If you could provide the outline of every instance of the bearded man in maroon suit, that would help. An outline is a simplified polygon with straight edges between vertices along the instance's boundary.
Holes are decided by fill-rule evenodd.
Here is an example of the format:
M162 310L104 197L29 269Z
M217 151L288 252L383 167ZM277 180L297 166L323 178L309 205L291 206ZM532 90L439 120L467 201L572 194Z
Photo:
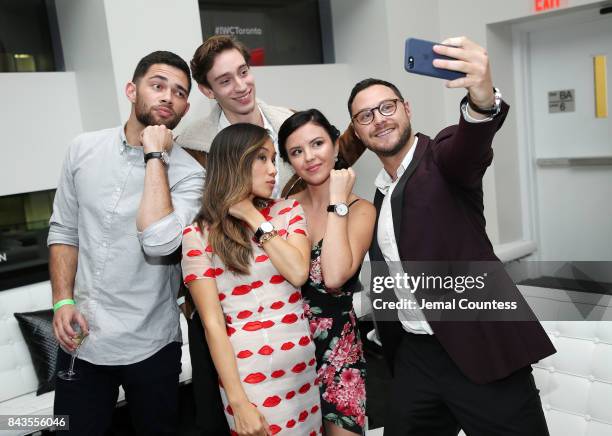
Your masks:
M552 343L516 288L504 272L485 230L482 178L493 158L492 141L510 109L493 86L488 58L484 49L467 38L450 38L434 48L436 52L457 60L433 60L434 67L463 72L466 76L447 83L448 88L466 88L469 94L461 101L459 123L440 131L434 139L411 130L411 106L392 83L369 78L356 84L347 103L355 135L378 156L384 167L376 179L377 222L370 254L374 276L375 265L384 265L384 276L394 276L407 273L405 264L427 262L431 265L453 265L457 263L481 262L498 277L486 294L490 298L502 297L515 301L521 312L520 319L476 318L441 320L418 308L374 312L385 356L394 375L385 422L385 435L445 436L457 434L461 428L470 436L517 435L549 435L539 396L531 371L531 364L555 352ZM391 291L391 300L400 298L397 287ZM458 288L449 292L458 295Z

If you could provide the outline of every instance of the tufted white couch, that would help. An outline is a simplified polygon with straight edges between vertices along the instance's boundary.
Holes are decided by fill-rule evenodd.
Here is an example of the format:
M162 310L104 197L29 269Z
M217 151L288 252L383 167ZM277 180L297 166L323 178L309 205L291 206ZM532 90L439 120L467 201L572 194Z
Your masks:
M54 391L36 397L38 382L29 352L13 313L20 312L27 312L51 308L51 288L48 281L0 292L0 416L11 415L41 415L52 414L53 407ZM191 382L191 364L188 343L186 322L182 314L180 318L183 337L181 383ZM17 431L0 431L2 435L19 435L28 433ZM0 428L6 428L6 418L0 418ZM122 402L124 398L124 391L120 389L118 402Z
M551 436L612 436L612 296L560 290L521 286L521 291L539 318L547 320L584 319L586 321L544 321L543 325L558 351L556 354L534 365L534 375L541 397Z
M540 320L560 320L558 321L542 321L543 326L557 349L557 353L534 365L534 378L539 389L542 403L551 436L612 436L612 296L526 286L518 287ZM572 319L584 319L584 321L564 321Z

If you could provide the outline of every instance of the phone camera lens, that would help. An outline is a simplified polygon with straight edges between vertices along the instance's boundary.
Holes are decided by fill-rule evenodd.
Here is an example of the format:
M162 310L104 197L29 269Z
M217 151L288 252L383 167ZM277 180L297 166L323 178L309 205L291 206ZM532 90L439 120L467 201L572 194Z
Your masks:
M411 55L408 59L408 67L411 69L415 68L414 67L414 57L412 56Z

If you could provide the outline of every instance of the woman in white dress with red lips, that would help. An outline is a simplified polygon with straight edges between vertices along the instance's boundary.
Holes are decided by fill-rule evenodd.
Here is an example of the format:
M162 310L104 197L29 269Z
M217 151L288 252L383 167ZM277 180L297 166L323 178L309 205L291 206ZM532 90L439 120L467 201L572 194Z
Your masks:
M315 384L315 352L299 289L308 277L310 250L302 207L294 200L270 201L276 173L274 147L265 129L251 124L234 124L221 131L214 140L208 158L206 183L202 208L195 222L184 230L182 263L184 282L189 288L202 319L212 357L220 379L221 395L232 434L278 434L314 436L321 434L322 421L318 388Z

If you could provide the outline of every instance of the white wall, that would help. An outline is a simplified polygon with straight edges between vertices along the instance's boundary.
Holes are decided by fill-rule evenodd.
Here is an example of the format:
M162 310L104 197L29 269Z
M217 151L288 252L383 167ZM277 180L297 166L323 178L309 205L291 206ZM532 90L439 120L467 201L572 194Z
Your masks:
M501 88L504 97L510 104L523 99L523 89L515 89L514 85L517 81L511 64L518 61L513 56L512 34L508 26L518 21L536 20L541 17L558 15L577 8L588 7L602 2L590 0L566 0L562 9L541 13L535 11L534 2L529 0L516 1L466 0L459 1L449 0L438 0L440 34L442 38L450 36L466 35L487 48L491 60L494 83ZM518 188L521 184L520 174L519 147L521 143L516 118L518 114L512 108L510 114L503 128L497 136L494 143L495 157L493 165L487 172L484 179L485 201L485 216L487 220L487 231L494 244L506 243L519 239L529 238L528 220L523 219L523 202ZM450 123L456 119L457 101L465 94L460 89L444 92L445 122Z
M612 156L612 120L608 118L595 118L593 55L602 54L612 55L612 15L601 16L596 9L565 17L557 17L529 30L529 75L532 88L532 167L536 171L534 195L537 200L539 215L539 253L542 260L593 261L612 261L612 204L609 200L612 194L612 172L610 166L596 166L544 167L533 165L536 158ZM574 89L575 109L573 112L549 114L547 92L561 89ZM607 80L612 83L612 71L608 71Z
M113 73L113 54L110 49L103 3L99 1L85 2L74 0L56 0L56 7L64 58L67 71L71 71L75 73L78 94L81 105L81 116L83 120L83 130L88 131L101 129L120 124L118 101L115 93L116 86Z
M0 161L0 196L55 188L57 184L65 151L73 137L82 131L80 105L76 90L76 81L74 73L61 73L0 73L0 93L4 101L0 115L2 134L1 148L3 157Z
M198 4L197 0L183 0L170 2L166 0L104 0L104 8L115 82L117 99L119 103L121 120L127 120L131 107L125 96L124 89L125 85L131 78L137 63L144 55L156 50L166 50L174 52L188 62L191 58L196 47L202 43L202 36Z

